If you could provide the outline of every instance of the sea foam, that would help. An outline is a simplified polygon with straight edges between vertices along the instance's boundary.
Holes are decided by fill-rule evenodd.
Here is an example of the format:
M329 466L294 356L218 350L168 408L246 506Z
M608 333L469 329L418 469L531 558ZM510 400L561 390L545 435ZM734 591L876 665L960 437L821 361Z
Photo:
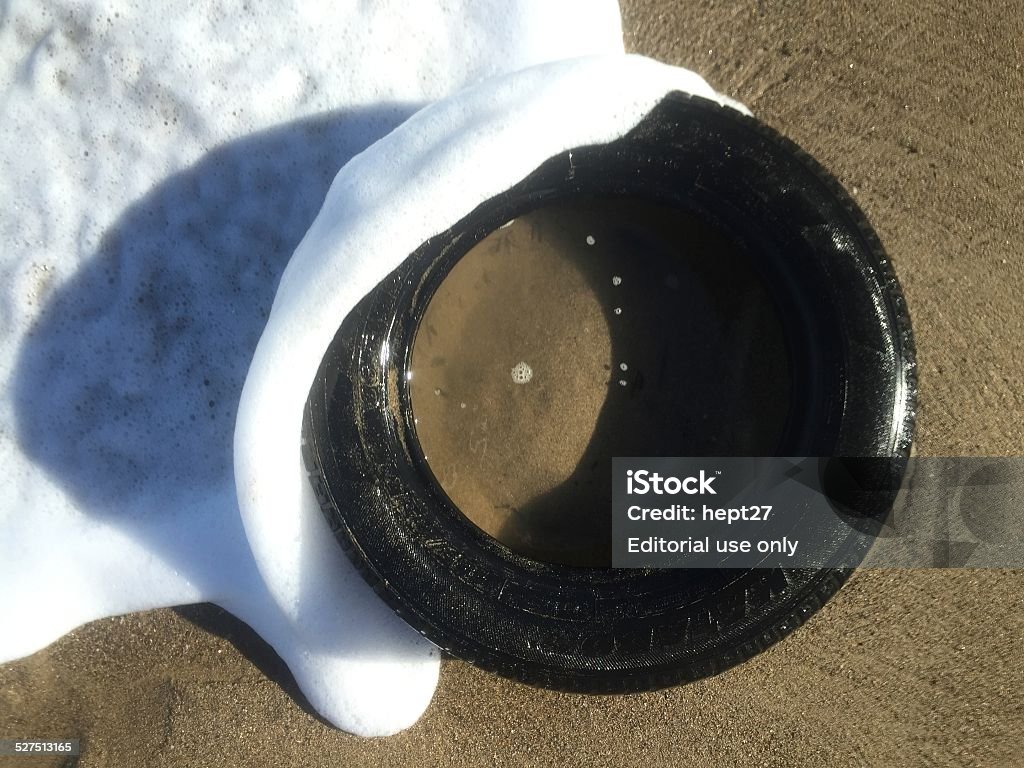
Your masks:
M217 602L253 626L283 656L312 705L338 727L367 736L392 733L415 722L429 702L437 679L438 652L395 617L362 582L330 537L305 484L298 453L301 404L329 339L349 308L418 244L567 146L606 140L625 131L668 89L714 94L694 75L623 55L617 5L596 0L420 3L276 3L272 8L230 0L202 5L167 2L64 2L6 5L0 30L0 195L0 276L0 463L0 589L6 601L0 632L0 661L28 655L84 622L129 611L208 600ZM610 53L489 82L423 112L389 135L421 106L489 78L548 60Z

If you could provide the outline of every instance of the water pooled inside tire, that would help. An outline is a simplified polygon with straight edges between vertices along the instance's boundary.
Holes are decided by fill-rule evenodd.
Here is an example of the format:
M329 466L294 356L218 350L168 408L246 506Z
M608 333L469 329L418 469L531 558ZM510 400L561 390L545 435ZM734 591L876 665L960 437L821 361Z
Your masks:
M702 218L633 197L561 201L530 212L487 235L458 261L431 298L415 336L407 379L416 437L433 477L458 509L478 527L518 553L543 561L586 566L610 564L611 460L614 456L676 456L766 455L775 452L789 411L791 377L782 325L775 306L749 255Z

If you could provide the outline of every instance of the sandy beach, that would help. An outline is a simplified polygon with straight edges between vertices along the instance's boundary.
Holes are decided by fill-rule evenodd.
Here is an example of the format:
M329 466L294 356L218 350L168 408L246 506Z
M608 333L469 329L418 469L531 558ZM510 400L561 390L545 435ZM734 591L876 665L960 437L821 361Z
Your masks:
M83 755L77 763L43 758L0 758L1 765L162 766L234 765L245 766L627 766L1003 766L1024 765L1024 572L963 570L876 571L860 571L806 626L756 658L715 678L678 688L628 697L589 697L538 690L483 673L457 660L445 660L436 697L421 722L395 737L365 740L335 730L311 712L282 661L252 630L216 607L204 605L111 618L84 626L30 657L0 667L0 736L83 739ZM856 196L893 260L914 320L920 374L919 455L1020 455L1024 444L1024 257L1020 252L1020 215L1024 208L1024 52L1024 2L884 4L809 1L786 4L622 0L627 49L694 69L812 154Z

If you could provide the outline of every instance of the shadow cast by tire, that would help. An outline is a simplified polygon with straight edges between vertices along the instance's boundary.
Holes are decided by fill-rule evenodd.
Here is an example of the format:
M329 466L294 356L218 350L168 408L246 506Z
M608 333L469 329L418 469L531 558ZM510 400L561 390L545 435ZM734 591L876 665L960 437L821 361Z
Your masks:
M197 513L195 500L233 498L232 442L239 394L285 265L318 212L335 174L348 160L411 116L416 105L386 105L332 112L292 122L218 146L188 168L167 178L131 207L107 230L97 250L62 284L40 300L45 304L22 346L12 382L18 445L71 497L79 510L139 542L205 593L219 586L210 574L221 548L229 568L230 552L248 552L247 542L217 542L216 536L243 537L236 519L213 530L185 530L221 512ZM227 625L232 643L300 702L305 701L279 657L215 608L181 608L186 618L221 635ZM222 511L237 518L236 506Z

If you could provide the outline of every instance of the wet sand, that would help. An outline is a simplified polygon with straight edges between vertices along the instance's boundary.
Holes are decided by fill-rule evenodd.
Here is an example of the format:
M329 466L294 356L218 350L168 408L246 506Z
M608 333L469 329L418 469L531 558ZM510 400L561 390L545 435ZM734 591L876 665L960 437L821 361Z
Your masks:
M419 724L394 738L365 740L338 733L309 713L282 663L247 628L209 605L96 621L27 659L0 667L0 735L82 738L86 743L81 766L263 765L446 766L497 765L899 765L1024 765L1024 573L988 571L863 571L796 634L751 661L709 681L640 696L595 698L540 691L494 677L456 661L445 662L435 701ZM1024 142L1020 130L1024 104L1024 2L987 2L970 6L803 2L787 5L623 0L628 47L696 70L812 153L856 195L896 264L913 315L919 350L921 406L916 448L921 455L1019 455L1024 441L1024 259L1019 250L1020 211L1024 209ZM52 765L55 761L7 758L11 766Z
M715 227L672 207L596 196L587 200L552 204L516 218L471 248L453 267L430 298L411 350L409 390L418 442L435 477L456 507L480 528L520 553L542 560L587 566L611 565L611 464L613 456L768 455L776 453L785 426L790 390L789 365L780 317L762 279L752 269L757 255L743 251Z

